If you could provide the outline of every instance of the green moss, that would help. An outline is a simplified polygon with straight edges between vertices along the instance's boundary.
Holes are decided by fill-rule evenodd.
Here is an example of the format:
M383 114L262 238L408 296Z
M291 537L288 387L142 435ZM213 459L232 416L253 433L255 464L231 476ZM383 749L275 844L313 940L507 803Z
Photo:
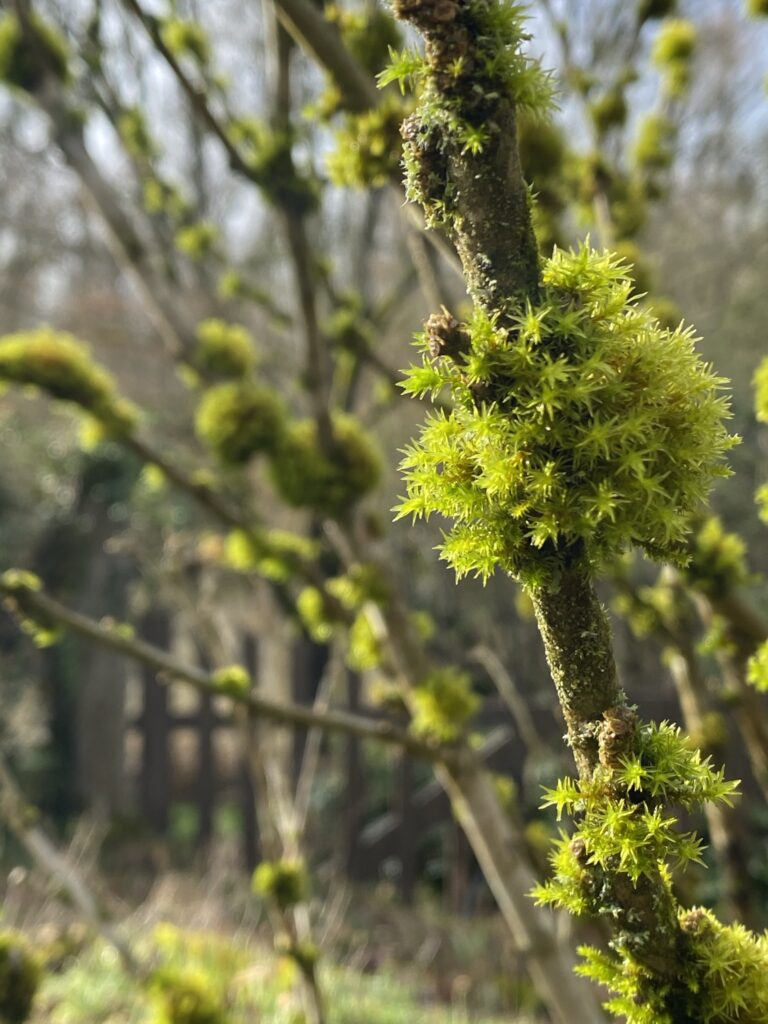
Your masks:
M70 334L42 328L0 338L0 380L38 388L55 399L74 404L94 417L109 433L120 434L131 431L137 420L137 410L117 394L113 378L103 369L94 364L86 347Z
M391 49L396 49L401 43L401 35L396 23L389 13L377 5L361 10L353 11L334 4L326 6L324 13L326 18L338 26L345 44L358 62L372 75L377 74L387 63Z
M137 106L127 109L120 114L117 125L119 135L128 153L136 159L149 160L157 156L157 150L150 133L143 113Z
M676 97L682 94L689 85L691 64L697 46L697 31L693 22L680 18L671 18L663 22L654 42L651 56L652 62L664 73L666 90L669 95Z
M604 135L613 129L623 126L627 117L627 105L623 89L616 87L609 90L590 103L589 108L592 119L599 134Z
M21 1024L29 1018L41 979L41 970L37 959L24 937L16 932L5 930L0 933L0 1019L8 1024Z
M726 530L718 517L713 516L704 520L692 536L689 543L689 559L680 571L691 586L712 595L723 595L749 583L752 578L746 563L746 544L738 534Z
M271 862L265 861L258 865L253 876L253 889L256 894L274 901L281 910L286 911L306 899L309 893L309 881L304 863L296 860L280 860Z
M272 454L281 442L284 425L284 411L280 401L271 390L263 386L247 382L230 382L212 387L204 393L197 410L195 425L198 436L224 464L241 466L257 454Z
M282 530L274 529L247 533L241 530L232 531L227 537L224 552L224 563L229 567L243 573L256 572L270 579L282 582L289 580L299 569L302 562L316 558L318 554L318 545L309 538Z
M616 243L614 247L614 252L628 266L628 273L634 281L634 287L633 294L639 294L643 295L650 291L653 283L653 274L641 249L637 244L630 240L623 240Z
M437 743L450 743L458 739L479 707L479 698L473 693L471 679L468 674L449 667L434 671L413 690L409 698L409 703L412 716L411 729L417 735Z
M28 596L42 589L42 581L34 574L23 570L9 569L2 574L0 581L6 593L3 602L10 612L16 618L21 629L31 637L36 646L43 648L51 646L59 641L62 635L62 629L57 621L41 611Z
M177 248L191 259L195 261L201 261L213 252L219 240L219 229L209 221L201 221L182 227L176 232L175 243Z
M749 683L761 692L768 692L768 642L764 642L756 652L749 660L747 671L747 679Z
M246 669L238 665L231 665L217 669L213 674L213 681L217 688L224 694L237 698L241 698L248 695L252 686L252 680Z
M247 375L255 364L255 352L253 339L250 333L244 326L214 318L200 321L196 330L198 345L195 357L196 364L205 372L219 377L230 378L241 378Z
M455 521L442 546L443 556L461 576L471 571L485 579L497 565L531 586L551 582L582 544L595 565L634 544L659 557L682 560L690 519L716 478L727 474L722 456L734 443L722 425L730 413L722 382L697 355L693 329L665 330L630 298L633 287L624 264L611 254L599 254L584 247L573 253L558 252L543 265L541 305L521 310L515 329L503 329L480 311L469 324L471 350L456 360L431 357L423 337L424 366L412 369L404 389L420 396L450 387L456 403L453 411L432 416L402 463L409 492L398 513L418 517L438 513Z
M746 6L748 14L753 17L768 17L768 0L747 0Z
M229 1017L225 1012L210 982L202 971L182 970L176 968L166 967L154 971L148 983L149 993L156 1010L154 1024L229 1024Z
M371 441L354 417L338 414L333 419L333 450L329 454L323 451L318 437L317 426L314 420L297 421L289 425L282 436L280 445L271 464L272 477L281 496L290 506L311 508L330 517L345 518L353 506L375 487L379 480L381 469L380 458Z
M145 210L151 215L166 214L171 221L178 222L189 214L189 204L177 186L158 177L151 177L143 182L143 202ZM190 238L182 235L182 246L190 244ZM196 242L191 242L193 249Z
M210 45L204 29L199 23L178 18L165 18L160 25L160 34L163 42L175 57L189 56L201 64L206 65L210 58Z
M692 22L685 19L668 19L660 29L655 39L652 54L652 60L657 66L662 67L678 61L686 61L691 59L695 51L697 39L696 29Z
M259 187L268 201L279 208L287 208L301 214L307 214L316 209L319 199L319 184L311 173L302 173L295 165L293 157L294 134L290 132L275 130L257 118L249 117L231 119L227 127L229 137L242 153L252 179Z
M388 183L398 171L401 161L401 147L400 126L407 112L401 101L395 97L388 97L376 108L357 115L346 114L343 125L335 131L335 147L326 158L326 166L330 180L338 186L361 189L381 187Z
M65 82L69 76L69 50L65 40L53 26L35 13L31 14L29 25L33 39L27 38L16 16L9 13L0 18L0 79L21 90L32 93L41 87L47 74Z
M675 130L669 119L661 115L649 114L641 121L632 151L633 158L641 169L654 171L666 169L670 166L673 157L672 144L674 138Z

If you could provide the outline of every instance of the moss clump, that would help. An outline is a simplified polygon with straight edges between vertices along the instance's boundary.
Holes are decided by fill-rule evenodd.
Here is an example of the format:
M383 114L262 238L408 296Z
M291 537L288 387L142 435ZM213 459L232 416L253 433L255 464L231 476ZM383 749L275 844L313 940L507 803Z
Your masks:
M239 324L229 323L220 319L210 318L199 323L196 330L198 345L195 355L195 361L202 371L221 377L238 379L246 376L255 364L255 353L252 335L246 328Z
M252 686L252 680L246 669L238 665L230 665L217 669L213 674L213 680L216 687L221 693L237 698L242 698L248 695Z
M202 973L188 970L183 971L167 967L155 971L149 981L149 991L156 1008L155 1024L229 1024L229 1018L222 1007L220 1000L207 979Z
M651 55L653 63L661 70L665 78L665 87L668 94L674 97L681 95L689 85L690 79L691 63L697 46L697 30L693 23L685 19L674 18L664 21L655 40Z
M768 642L765 642L749 660L747 671L747 679L750 684L762 692L768 692Z
M21 90L33 93L43 84L46 75L51 75L61 81L66 81L69 76L69 51L65 40L52 25L33 13L29 19L30 39L25 33L17 17L10 13L0 18L0 79Z
M397 48L401 43L401 35L396 23L389 13L377 5L365 11L353 11L333 4L326 6L324 13L327 19L337 25L347 47L359 63L372 75L377 74L387 63L390 51Z
M232 382L215 386L205 392L198 407L195 424L198 436L224 464L241 466L255 455L273 453L279 444L284 424L284 410L279 400L269 388L248 382Z
M118 119L117 126L120 137L128 153L135 158L141 160L149 160L158 155L143 113L138 107L131 107L122 112Z
M412 691L409 701L412 714L411 729L417 735L437 743L450 743L458 739L479 707L479 700L472 690L471 679L467 673L448 667L434 671Z
M21 629L31 637L36 646L43 648L53 645L61 638L62 630L58 622L40 611L28 596L42 590L42 581L34 574L23 570L8 569L0 577L0 583L6 595L3 602L8 609L17 620Z
M137 422L137 413L134 407L118 396L112 376L92 362L86 347L70 334L42 328L0 338L0 380L39 388L55 399L74 404L94 417L109 433L118 434L129 432Z
M330 180L341 187L360 188L376 188L384 186L399 169L401 158L401 147L400 126L406 113L402 102L396 97L389 97L376 108L361 114L345 116L343 125L335 132L335 147L325 161Z
M175 235L175 242L177 249L196 262L202 260L213 252L219 240L219 229L212 223L205 220L179 228Z
M642 169L648 171L656 171L668 168L671 164L673 155L672 144L674 137L674 127L668 118L658 115L647 115L641 122L632 149L632 154L635 162Z
M333 418L333 446L330 452L323 451L314 420L295 421L286 429L271 464L272 475L276 487L282 497L290 506L310 508L322 514L337 518L345 518L354 505L376 486L380 477L381 463L377 451L357 420L350 416L339 414Z
M692 536L689 546L690 558L681 570L684 577L690 585L711 595L721 596L749 583L752 578L746 565L746 544L737 534L726 531L720 519L714 516L705 520Z
M204 29L199 23L178 18L167 18L162 21L160 28L161 39L170 52L178 57L189 56L201 64L206 65L210 58L210 45Z
M242 153L252 179L259 187L267 200L280 209L287 208L302 215L312 212L317 206L319 199L319 184L311 173L303 173L295 165L293 157L294 134L288 131L275 130L257 118L249 117L240 117L230 120L227 130L229 137Z
M469 325L471 348L455 359L430 357L427 338L421 337L425 365L412 368L404 390L422 396L450 386L456 404L453 411L432 416L402 462L409 492L398 513L418 517L439 513L455 521L442 546L442 554L460 576L472 572L486 579L497 565L532 586L555 583L562 566L585 554L595 565L635 544L654 556L681 561L690 518L719 476L728 475L722 456L735 442L722 425L730 410L722 391L724 384L696 354L694 330L682 327L670 333L630 297L633 287L625 265L613 255L582 248L574 252L558 252L543 265L541 303L521 309L513 328L503 327L478 309Z
M273 900L281 910L286 911L307 898L309 891L309 881L304 864L297 860L281 860L269 862L263 862L255 869L252 882L254 892L262 897Z
M611 130L622 126L626 121L628 109L623 89L616 87L606 92L590 103L589 108L592 119L599 134L604 136Z
M41 970L37 959L23 936L15 932L7 930L0 932L0 1019L8 1024L21 1024L29 1018L41 979Z

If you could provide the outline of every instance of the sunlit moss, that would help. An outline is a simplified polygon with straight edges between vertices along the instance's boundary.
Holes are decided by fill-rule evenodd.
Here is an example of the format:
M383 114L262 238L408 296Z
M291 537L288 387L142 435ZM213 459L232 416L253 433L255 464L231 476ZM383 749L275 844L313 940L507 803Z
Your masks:
M614 256L582 248L572 253L559 252L544 264L542 304L521 309L515 328L503 329L479 310L470 322L471 348L455 359L431 357L423 337L424 366L412 368L405 390L423 395L450 387L456 403L453 412L433 415L403 461L408 492L399 515L426 516L436 512L455 521L442 546L443 557L462 575L472 572L486 578L498 565L532 586L550 580L578 542L594 562L637 544L656 556L681 560L691 517L718 476L727 475L722 456L734 443L722 425L729 412L722 382L697 355L692 328L668 332L630 298L633 287L625 265Z
M249 331L242 325L215 318L210 318L200 322L195 329L198 345L195 355L196 363L203 371L219 377L232 378L243 378L255 366L255 351L253 339Z
M217 385L204 392L197 410L195 425L198 436L225 464L240 466L256 455L273 453L281 442L284 425L284 411L279 398L267 387L250 382L233 382Z
M252 883L254 891L259 895L273 900L281 910L287 910L306 899L309 892L309 880L303 861L285 859L276 861L264 861L255 869Z
M73 404L94 417L110 433L120 434L130 431L137 421L137 411L118 395L113 378L104 370L93 362L87 348L72 335L44 328L0 337L0 380L37 388L55 399Z
M333 439L331 451L324 451L318 436L317 426L314 420L302 420L291 423L284 432L276 455L271 464L272 476L278 491L289 505L310 508L332 517L345 518L355 504L377 485L381 470L381 462L377 451L359 423L351 416L339 414L333 418Z

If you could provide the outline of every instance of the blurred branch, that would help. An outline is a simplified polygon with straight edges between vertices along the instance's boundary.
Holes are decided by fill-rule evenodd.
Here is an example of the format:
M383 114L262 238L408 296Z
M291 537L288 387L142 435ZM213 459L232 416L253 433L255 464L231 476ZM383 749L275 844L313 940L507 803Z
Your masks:
M366 740L373 740L401 747L414 756L441 763L450 763L456 758L452 750L429 744L388 722L372 720L340 711L317 711L302 705L273 701L254 692L223 689L214 675L202 669L183 664L164 651L139 639L128 636L113 625L98 622L69 608L44 592L27 587L20 588L18 584L9 584L0 577L0 591L11 604L21 598L26 612L36 613L91 641L150 667L167 679L175 679L187 683L202 693L214 696L226 696L245 708L254 718L265 718L281 725L308 728L321 728Z

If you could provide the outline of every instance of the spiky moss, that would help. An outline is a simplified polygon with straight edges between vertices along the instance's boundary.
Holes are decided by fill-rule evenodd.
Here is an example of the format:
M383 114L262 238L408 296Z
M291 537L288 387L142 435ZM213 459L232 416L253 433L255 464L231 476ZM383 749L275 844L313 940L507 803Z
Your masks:
M433 672L413 689L408 699L412 717L410 729L417 735L438 744L454 742L461 736L473 715L477 712L480 702L478 697L473 693L471 679L468 674L447 666Z
M255 893L265 898L273 900L282 911L288 910L308 897L309 889L309 880L303 861L285 859L276 861L265 861L258 865L253 874L252 886Z
M255 363L255 352L253 338L249 331L242 325L214 318L210 318L199 322L196 331L198 344L195 356L196 363L205 372L219 377L239 379L247 375Z
M608 954L586 947L581 950L586 961L578 971L610 988L617 996L606 1005L611 1011L632 1024L675 1024L679 1021L756 1021L749 1010L744 1018L725 1005L724 975L718 980L719 953L693 942L691 923L698 911L681 911L672 895L671 870L700 860L702 847L695 833L679 832L668 806L694 810L709 801L730 803L737 789L671 725L639 725L631 709L608 710L598 727L599 765L589 780L564 779L546 793L545 805L575 816L578 823L572 835L562 835L552 856L552 877L534 891L538 902L565 908L578 916L609 918L615 935ZM739 927L721 930L725 939L764 960L761 942ZM637 899L649 885L657 889L657 901L646 921ZM654 945L654 930L664 926L677 936L670 947L666 937L655 933L665 958L658 960ZM753 985L748 972L737 984Z
M400 126L407 112L400 98L389 96L375 109L359 114L346 116L342 125L335 131L335 148L326 157L326 167L330 181L339 186L361 189L381 187L391 181L399 166L401 158Z
M29 26L33 39L27 37L17 17L9 13L0 18L0 79L21 90L32 93L40 87L48 73L62 82L69 78L69 50L65 40L54 27L35 13L30 15Z
M640 966L625 952L623 956L613 952L603 953L591 947L581 947L580 951L586 962L576 970L615 993L605 1007L628 1024L675 1024L679 1021L690 1021L699 1024L762 1024L768 1017L768 934L757 936L739 924L724 926L704 907L680 912L679 919L686 943L688 964L683 981L683 991L674 993L674 1008L669 1011L670 986L648 978Z
M446 168L453 158L492 150L502 135L498 117L503 111L503 119L525 112L542 115L551 109L553 88L550 78L526 52L525 7L516 3L501 5L482 0L398 0L394 8L397 16L412 23L425 35L426 49L424 58L413 52L402 53L380 77L380 84L410 81L420 99L416 112L403 126L407 197L423 206L428 224L455 226L457 190L451 185L446 189Z
M284 426L284 413L282 404L272 391L263 386L244 381L223 383L207 390L203 395L197 410L195 424L198 436L224 464L242 465L256 455L273 453L280 444Z
M652 271L640 247L634 241L626 239L616 243L613 250L616 255L628 266L628 274L634 281L633 294L645 295L651 288L653 283L653 276Z
M763 643L756 653L749 660L747 670L747 679L750 684L762 692L768 692L768 641Z
M156 1007L155 1024L229 1024L229 1018L203 972L185 971L167 967L154 971L148 983L150 996Z
M41 970L37 959L24 937L16 932L6 930L0 932L0 1019L8 1024L22 1024L31 1014L36 993L41 980Z
M284 432L279 446L271 463L272 476L276 487L283 499L291 506L310 508L322 514L341 519L346 518L354 505L377 485L381 472L381 460L373 444L357 420L349 415L338 414L333 417L333 450L325 453L318 437L317 425L314 420L294 421Z
M409 495L399 507L399 516L422 517L437 513L455 521L440 550L460 577L471 572L485 579L499 566L532 587L553 584L575 553L584 549L593 566L633 544L658 557L681 561L690 518L720 476L728 475L722 456L734 443L722 423L730 415L723 382L698 358L693 329L663 330L648 311L629 298L633 287L625 265L615 256L581 247L576 252L558 252L543 265L541 303L521 310L514 329L504 329L479 310L466 328L467 347L453 358L429 355L430 337L421 337L425 365L412 368L403 389L421 396L451 387L456 409L431 416L402 463Z
M682 567L681 571L685 580L692 586L712 596L722 596L741 586L748 584L752 579L746 563L746 544L738 534L727 531L719 517L713 516L703 521L689 539L689 559Z
M93 362L85 345L68 333L42 328L0 337L0 380L38 388L55 399L74 404L90 414L111 434L119 435L129 432L136 424L137 412L133 406L118 395L113 377Z

